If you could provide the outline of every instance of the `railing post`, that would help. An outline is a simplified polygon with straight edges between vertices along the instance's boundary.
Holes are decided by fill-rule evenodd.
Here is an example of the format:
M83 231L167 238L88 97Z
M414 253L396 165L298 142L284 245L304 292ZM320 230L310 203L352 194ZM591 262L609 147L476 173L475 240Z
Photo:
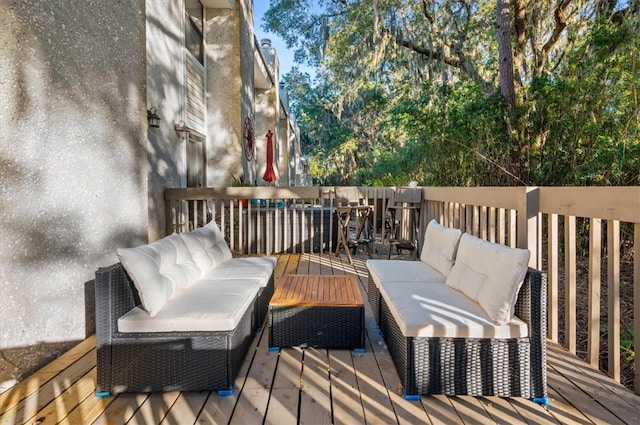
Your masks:
M602 240L602 220L599 218L591 218L589 226L590 231L589 238L589 261L588 284L588 321L587 325L588 329L587 354L587 362L597 369L599 368L600 338L600 309L601 287L601 262Z
M165 196L165 232L164 236L166 236L172 234L174 225L173 224L175 220L174 219L173 214L172 201L168 199L166 199L166 194Z
M607 334L608 338L608 374L619 383L620 381L621 370L620 357L620 287L620 222L617 220L606 220L607 246L607 316L608 330Z
M634 290L634 306L636 312L640 305L640 249L636 249L634 256L633 274ZM636 394L640 394L640 356L634 356L634 390ZM637 332L634 332L634 347L640 347L640 332L636 330L640 329L640 314L634 314L634 328ZM640 247L640 223L636 222L633 229L634 235L634 247Z
M577 312L576 308L577 296L577 286L576 233L576 216L565 215L563 220L564 230L564 274L565 296L565 346L571 353L576 354L577 340Z
M541 269L541 251L540 247L541 243L540 239L541 229L539 218L541 216L540 209L540 198L539 187L527 187L521 188L518 201L517 230L517 247L522 248L529 249L531 254L529 266L537 269Z
M548 298L548 336L553 342L558 342L559 326L559 318L558 307L559 301L558 297L559 293L558 262L559 248L559 220L557 214L548 214L548 234L547 238L548 252L547 258L548 270L548 274L547 278L548 288L547 294Z

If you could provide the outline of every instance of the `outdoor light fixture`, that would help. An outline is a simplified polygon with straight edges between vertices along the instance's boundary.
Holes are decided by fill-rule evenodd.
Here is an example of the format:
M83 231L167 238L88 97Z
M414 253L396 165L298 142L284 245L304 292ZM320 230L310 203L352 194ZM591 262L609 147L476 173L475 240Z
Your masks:
M159 124L160 118L157 113L157 108L153 107L151 109L147 110L147 116L150 128L158 128Z
M175 124L175 131L182 137L187 137L190 132L190 128L188 127L184 121L180 121L179 123Z

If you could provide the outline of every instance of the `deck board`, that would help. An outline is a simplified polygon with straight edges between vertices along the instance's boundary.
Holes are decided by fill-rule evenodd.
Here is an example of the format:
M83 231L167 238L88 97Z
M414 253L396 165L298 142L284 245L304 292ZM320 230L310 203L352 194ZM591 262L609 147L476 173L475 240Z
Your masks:
M142 394L120 394L104 399L95 397L95 336L88 338L17 385L0 395L0 425L29 423L106 424L239 424L252 423L279 424L318 423L353 424L459 424L482 423L537 424L637 424L640 420L640 398L558 346L549 343L548 358L550 410L521 398L423 396L419 402L408 402L401 397L398 377L383 340L378 332L367 302L365 304L366 353L358 354L345 350L282 348L279 353L268 353L268 329L258 333L235 381L236 390L232 396L220 397L214 392L177 392ZM366 297L367 276L365 258L354 256L354 264L349 264L344 254L281 254L275 270L276 284L286 274L349 274L357 276L362 296Z
M269 396L273 380L273 374L278 358L268 351L268 338L264 331L258 336L259 341L249 370L239 393L237 403L235 407L232 423L242 424L247 423L260 423L266 414L269 401ZM255 418L260 418L260 421L256 422Z
M178 398L181 392L176 391L171 391L173 392L159 393L151 393L147 399L142 404L127 424L128 425L136 425L159 424L163 421ZM91 422L83 422L87 424Z
M297 423L301 381L302 355L302 350L298 348L282 348L279 353L272 353L278 358L275 376L271 392L271 396L265 422L269 424L280 425L295 424Z
M520 416L525 423L535 425L541 424L542 425L547 425L563 423L557 420L553 414L556 409L551 409L553 410L549 416L548 412L542 406L532 403L525 399L519 398L509 399L509 403Z
M122 425L126 424L139 408L146 400L150 395L147 393L124 393L115 398L115 400L107 406L94 422L94 425Z
M354 355L353 360L360 391L360 395L364 410L366 424L386 424L397 423L396 415L390 398L374 356L367 354L373 352L369 338L366 338L365 343L366 353Z
M510 404L508 399L497 397L482 397L477 399L483 406L485 410L494 422L501 424L522 425L526 425L527 421L522 417L520 415L514 406Z
M333 417L335 424L360 424L365 423L363 407L359 397L360 392L354 367L351 350L329 350L329 360Z
M580 360L575 356L569 353L557 346L553 346L548 355L551 366L553 372L560 374L574 384L587 390L588 396L595 400L610 412L612 412L624 422L629 423L640 423L640 408L637 397L617 384L613 384L612 380L600 371L591 368L587 369L580 367Z
M323 425L333 423L330 390L328 354L326 349L308 348L304 350L303 361L300 398L300 411L299 420L300 424L319 424Z

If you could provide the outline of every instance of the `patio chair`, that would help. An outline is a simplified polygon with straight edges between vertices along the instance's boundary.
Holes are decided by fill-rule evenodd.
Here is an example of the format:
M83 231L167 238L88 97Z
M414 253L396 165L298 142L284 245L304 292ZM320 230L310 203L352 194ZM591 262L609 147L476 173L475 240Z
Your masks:
M362 246L371 259L371 250L370 245L373 241L373 233L370 223L373 207L368 205L365 199L356 187L335 187L336 215L339 229L338 242L335 252L337 256L342 248L344 249L351 264L353 263L351 255L356 253L357 247Z
M418 188L399 187L395 191L386 208L385 221L385 225L383 241L389 245L388 258L391 257L392 249L395 249L398 255L404 250L412 252L416 258L418 254L418 225L420 221L420 209L422 201L422 190Z

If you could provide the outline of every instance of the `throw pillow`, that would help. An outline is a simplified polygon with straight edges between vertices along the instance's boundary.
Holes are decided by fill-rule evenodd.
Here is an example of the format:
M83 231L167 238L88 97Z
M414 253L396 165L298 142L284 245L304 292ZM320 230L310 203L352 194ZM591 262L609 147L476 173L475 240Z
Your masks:
M435 220L431 220L428 224L421 253L420 259L443 275L448 275L454 263L458 243L462 233L459 229L449 228L441 225Z
M464 234L460 240L455 263L447 279L446 284L460 291L478 303L495 323L501 325L509 323L512 319L517 296L527 271L530 254L529 250L512 248L483 240L469 234Z
M211 221L205 226L186 233L181 233L180 235L194 260L200 269L203 275L218 265L232 258L232 254L225 240L223 235L215 221Z

